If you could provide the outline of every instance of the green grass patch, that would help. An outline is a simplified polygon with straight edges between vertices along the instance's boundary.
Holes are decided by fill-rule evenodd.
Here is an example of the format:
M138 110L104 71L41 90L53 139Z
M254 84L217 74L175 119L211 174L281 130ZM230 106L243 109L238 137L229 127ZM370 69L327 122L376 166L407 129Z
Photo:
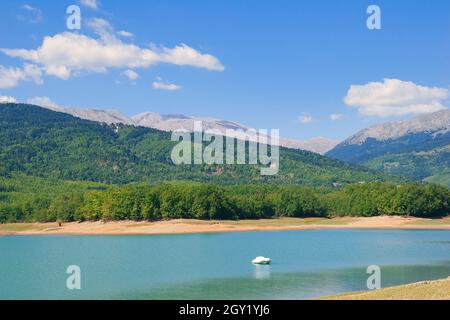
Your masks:
M31 224L0 224L0 231L25 231L33 229L33 225Z
M448 218L431 219L427 219L419 220L408 223L408 225L434 225L432 226L439 225L450 225L450 218L446 217Z

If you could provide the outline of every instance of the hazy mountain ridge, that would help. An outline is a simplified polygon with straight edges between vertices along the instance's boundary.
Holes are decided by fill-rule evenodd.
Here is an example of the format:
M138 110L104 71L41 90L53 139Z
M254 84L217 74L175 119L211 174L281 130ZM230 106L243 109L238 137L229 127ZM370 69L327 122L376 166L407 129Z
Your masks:
M225 120L221 120L209 117L194 117L183 115L163 115L152 112L144 112L136 115L130 116L125 115L115 110L92 109L70 108L55 106L42 106L52 110L69 114L82 119L111 124L115 124L122 123L128 125L142 126L170 132L176 130L186 130L192 132L194 129L194 122L198 121L202 121L203 130L219 130L224 136L227 129L247 131L250 127L233 121ZM321 137L312 138L311 140L302 141L280 137L280 145L285 147L304 150L323 154L331 149L338 144L337 140ZM245 139L245 135L239 134L239 138Z

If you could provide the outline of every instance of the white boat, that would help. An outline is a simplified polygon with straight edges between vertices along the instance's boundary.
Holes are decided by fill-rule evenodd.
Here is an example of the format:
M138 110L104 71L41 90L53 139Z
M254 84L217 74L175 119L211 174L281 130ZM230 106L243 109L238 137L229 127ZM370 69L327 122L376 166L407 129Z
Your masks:
M271 263L271 259L266 257L260 256L259 256L252 260L253 265L254 264L260 264L267 265Z

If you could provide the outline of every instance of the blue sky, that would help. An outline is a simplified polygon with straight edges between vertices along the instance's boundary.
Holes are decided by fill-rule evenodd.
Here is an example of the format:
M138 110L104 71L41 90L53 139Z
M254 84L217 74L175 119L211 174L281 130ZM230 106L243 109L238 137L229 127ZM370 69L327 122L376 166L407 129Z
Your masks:
M213 117L237 121L256 128L279 128L282 136L299 139L321 136L342 139L371 124L406 118L441 109L449 105L450 67L450 1L254 1L131 1L105 0L97 1L97 9L77 1L16 1L2 0L0 4L0 49L26 49L27 55L20 51L0 52L0 96L13 97L18 101L26 101L34 97L47 97L59 105L116 109L130 115L145 111ZM133 45L143 52L157 52L159 60L151 63L145 60L145 66L134 66L133 56L122 57L125 62L117 62L116 57L105 63L104 69L97 71L87 58L91 53L88 48L77 50L70 43L68 53L74 62L69 66L70 74L65 71L65 57L47 56L43 50L37 59L28 57L42 46L44 37L53 37L70 32L96 42L104 50L118 43L128 48ZM75 32L66 29L66 8L73 3L81 7L82 29ZM372 3L381 8L382 30L369 30L366 26L367 8ZM133 80L123 74L127 70L133 70L139 77ZM133 33L133 37L118 35L119 30ZM17 81L10 83L10 75L14 75ZM85 62L76 65L79 58Z

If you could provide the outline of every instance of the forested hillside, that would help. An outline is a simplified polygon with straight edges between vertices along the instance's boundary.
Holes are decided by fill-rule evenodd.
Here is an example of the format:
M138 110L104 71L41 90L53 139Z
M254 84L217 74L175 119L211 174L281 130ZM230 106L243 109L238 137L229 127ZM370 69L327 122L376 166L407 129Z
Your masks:
M5 175L15 172L22 172L29 175L67 180L77 180L121 184L135 182L144 182L155 183L172 180L185 180L226 184L266 182L288 184L298 184L306 186L330 186L334 183L342 185L355 182L386 181L400 182L406 180L397 176L391 176L357 166L350 165L311 152L282 148L280 152L280 173L275 176L260 176L260 165L174 165L169 157L175 142L170 141L170 133L148 128L122 125L107 125L80 119L69 115L26 104L0 104L0 172Z
M238 219L320 215L324 216L345 215L367 216L385 214L413 215L426 217L447 215L450 211L450 192L448 188L431 185L411 184L401 177L387 175L327 158L313 153L281 148L281 172L275 176L261 176L259 166L240 165L224 166L192 165L177 166L172 163L170 154L175 142L170 141L170 134L149 128L100 124L34 106L21 104L1 104L0 112L0 223L26 221L139 220L153 220L177 218L218 219Z
M415 151L404 153L398 153L388 154L370 159L362 164L370 168L395 174L400 174L431 182L437 183L450 186L450 144L443 147L434 148L429 150Z

